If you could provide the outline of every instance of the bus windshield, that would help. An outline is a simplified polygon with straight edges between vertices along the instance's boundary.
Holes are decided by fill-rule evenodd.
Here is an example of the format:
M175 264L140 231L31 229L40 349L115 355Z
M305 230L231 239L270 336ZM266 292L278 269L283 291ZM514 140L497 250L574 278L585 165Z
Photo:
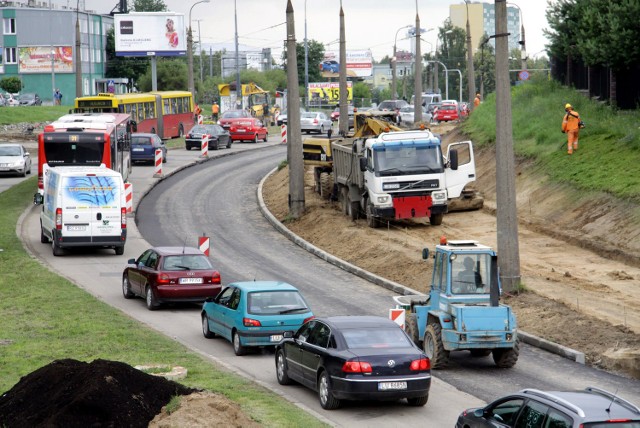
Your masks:
M44 147L47 163L51 166L60 166L79 165L98 166L102 163L105 145L104 142L77 142L73 143L67 142L45 142Z

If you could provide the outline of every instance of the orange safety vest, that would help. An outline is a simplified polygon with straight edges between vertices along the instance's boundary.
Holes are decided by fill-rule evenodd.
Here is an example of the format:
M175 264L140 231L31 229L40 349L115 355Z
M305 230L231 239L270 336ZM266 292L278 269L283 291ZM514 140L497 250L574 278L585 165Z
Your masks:
M218 114L219 112L219 106L217 104L213 104L212 107L212 113L214 114Z

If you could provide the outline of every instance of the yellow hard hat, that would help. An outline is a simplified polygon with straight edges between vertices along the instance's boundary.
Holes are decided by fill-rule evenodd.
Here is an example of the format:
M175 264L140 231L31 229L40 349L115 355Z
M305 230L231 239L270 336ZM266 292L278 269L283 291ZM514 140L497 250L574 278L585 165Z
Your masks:
M565 110L566 109L572 108L571 104L567 103L565 106Z

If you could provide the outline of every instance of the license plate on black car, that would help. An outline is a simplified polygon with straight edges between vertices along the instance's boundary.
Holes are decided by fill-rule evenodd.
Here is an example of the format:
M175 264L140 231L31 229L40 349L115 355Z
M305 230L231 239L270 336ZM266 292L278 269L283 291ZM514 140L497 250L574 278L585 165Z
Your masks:
M407 383L406 381L404 382L379 382L378 386L378 390L382 391L391 390L406 390L407 388Z

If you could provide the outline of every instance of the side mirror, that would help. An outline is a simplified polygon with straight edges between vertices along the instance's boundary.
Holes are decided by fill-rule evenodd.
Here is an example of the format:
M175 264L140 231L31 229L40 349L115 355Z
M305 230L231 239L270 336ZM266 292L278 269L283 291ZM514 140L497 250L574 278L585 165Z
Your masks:
M30 155L30 154L27 150L24 154L24 157L29 157Z
M364 158L359 158L359 162L360 170L363 172L367 170L367 158L366 158L362 157Z
M283 334L283 338L292 338L294 334L292 331L284 331Z
M132 258L128 260L127 263L130 264L135 265L136 263L136 259Z
M34 205L39 205L43 204L43 195L39 194L41 193L38 193L34 194L34 199L33 201Z
M429 249L427 248L423 248L422 253L422 258L423 260L427 260L429 256Z
M449 152L449 165L452 170L457 170L458 168L458 154L457 150L454 149Z

